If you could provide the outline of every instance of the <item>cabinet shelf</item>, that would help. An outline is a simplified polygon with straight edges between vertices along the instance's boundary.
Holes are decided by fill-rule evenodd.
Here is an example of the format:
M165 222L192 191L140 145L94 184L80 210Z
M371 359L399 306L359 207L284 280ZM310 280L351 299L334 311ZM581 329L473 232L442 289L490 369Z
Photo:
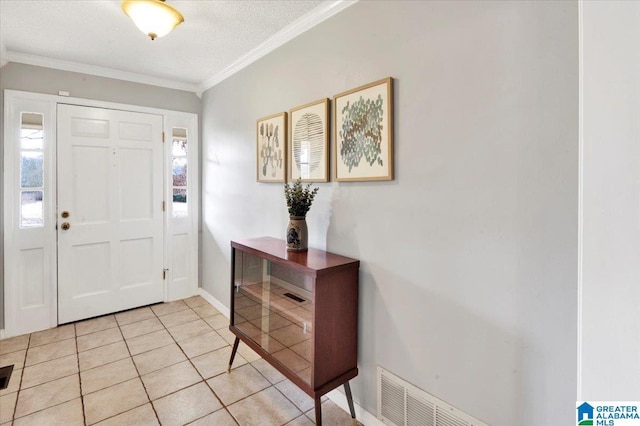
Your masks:
M348 381L357 375L357 336L359 261L354 259L315 249L304 252L288 252L284 241L266 237L232 242L231 313L230 330L236 337L230 363L231 367L239 341L244 342L316 401L316 424L321 425L320 397L338 386L344 385L352 409L352 403ZM351 416L355 419L353 408Z

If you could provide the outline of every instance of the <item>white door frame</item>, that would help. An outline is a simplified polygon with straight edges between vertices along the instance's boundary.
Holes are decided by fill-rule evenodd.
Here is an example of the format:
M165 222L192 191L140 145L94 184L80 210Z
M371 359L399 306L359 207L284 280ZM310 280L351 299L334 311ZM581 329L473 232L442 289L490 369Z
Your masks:
M56 169L56 133L57 125L56 108L58 104L66 104L163 115L165 175L164 173L165 202L169 203L171 199L171 136L173 127L188 128L188 217L177 222L165 213L164 225L165 241L164 267L168 273L164 285L165 302L198 294L198 243L199 195L198 172L199 166L198 149L199 143L197 114L124 104L11 90L5 90L4 135L4 171L3 175L4 219L4 330L0 330L0 339L57 326L57 246L55 222L57 216ZM20 112L42 112L44 117L46 151L45 156L45 184L49 202L44 203L45 224L35 246L43 253L42 278L36 279L44 298L44 303L27 313L20 302L20 281L24 280L25 268L20 262L21 248L15 242L25 238L18 224L20 212L17 187L19 180L19 151L18 147L20 124L16 117L20 117ZM173 285L171 269L177 260L188 262L181 270L186 270L187 280L183 276L178 285ZM180 229L180 249L174 249L175 240L172 235ZM175 253L180 253L186 247L190 256L175 258Z

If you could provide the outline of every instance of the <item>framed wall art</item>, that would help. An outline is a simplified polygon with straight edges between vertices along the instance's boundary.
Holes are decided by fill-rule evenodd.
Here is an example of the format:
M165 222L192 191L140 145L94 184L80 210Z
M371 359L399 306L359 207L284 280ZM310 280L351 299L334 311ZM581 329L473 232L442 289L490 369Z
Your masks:
M327 182L329 178L329 98L319 100L291 109L289 113L288 176L290 180L300 179L307 182Z
M287 112L277 113L257 120L256 135L257 163L257 182L286 182L286 151L287 140L286 136L287 122Z
M337 181L360 181L393 180L393 79L390 77L367 84L334 96L334 117L335 129L333 150L335 169L335 177Z

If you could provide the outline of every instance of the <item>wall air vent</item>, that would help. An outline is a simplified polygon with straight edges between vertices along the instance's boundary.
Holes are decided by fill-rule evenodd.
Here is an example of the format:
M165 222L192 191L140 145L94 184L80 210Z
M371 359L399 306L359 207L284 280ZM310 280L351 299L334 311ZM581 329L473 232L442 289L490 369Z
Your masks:
M480 421L459 410L443 401L416 387L378 366L377 375L378 409L378 417L384 424L400 426L489 426Z

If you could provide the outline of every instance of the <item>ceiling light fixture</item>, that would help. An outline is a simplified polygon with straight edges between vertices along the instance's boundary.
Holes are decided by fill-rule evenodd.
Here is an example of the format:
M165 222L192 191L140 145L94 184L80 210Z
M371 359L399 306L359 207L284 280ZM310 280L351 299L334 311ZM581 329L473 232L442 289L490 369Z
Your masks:
M164 36L181 23L184 22L184 18L179 11L165 3L165 0L124 0L121 4L122 9L134 22L139 29L153 40L156 38Z

